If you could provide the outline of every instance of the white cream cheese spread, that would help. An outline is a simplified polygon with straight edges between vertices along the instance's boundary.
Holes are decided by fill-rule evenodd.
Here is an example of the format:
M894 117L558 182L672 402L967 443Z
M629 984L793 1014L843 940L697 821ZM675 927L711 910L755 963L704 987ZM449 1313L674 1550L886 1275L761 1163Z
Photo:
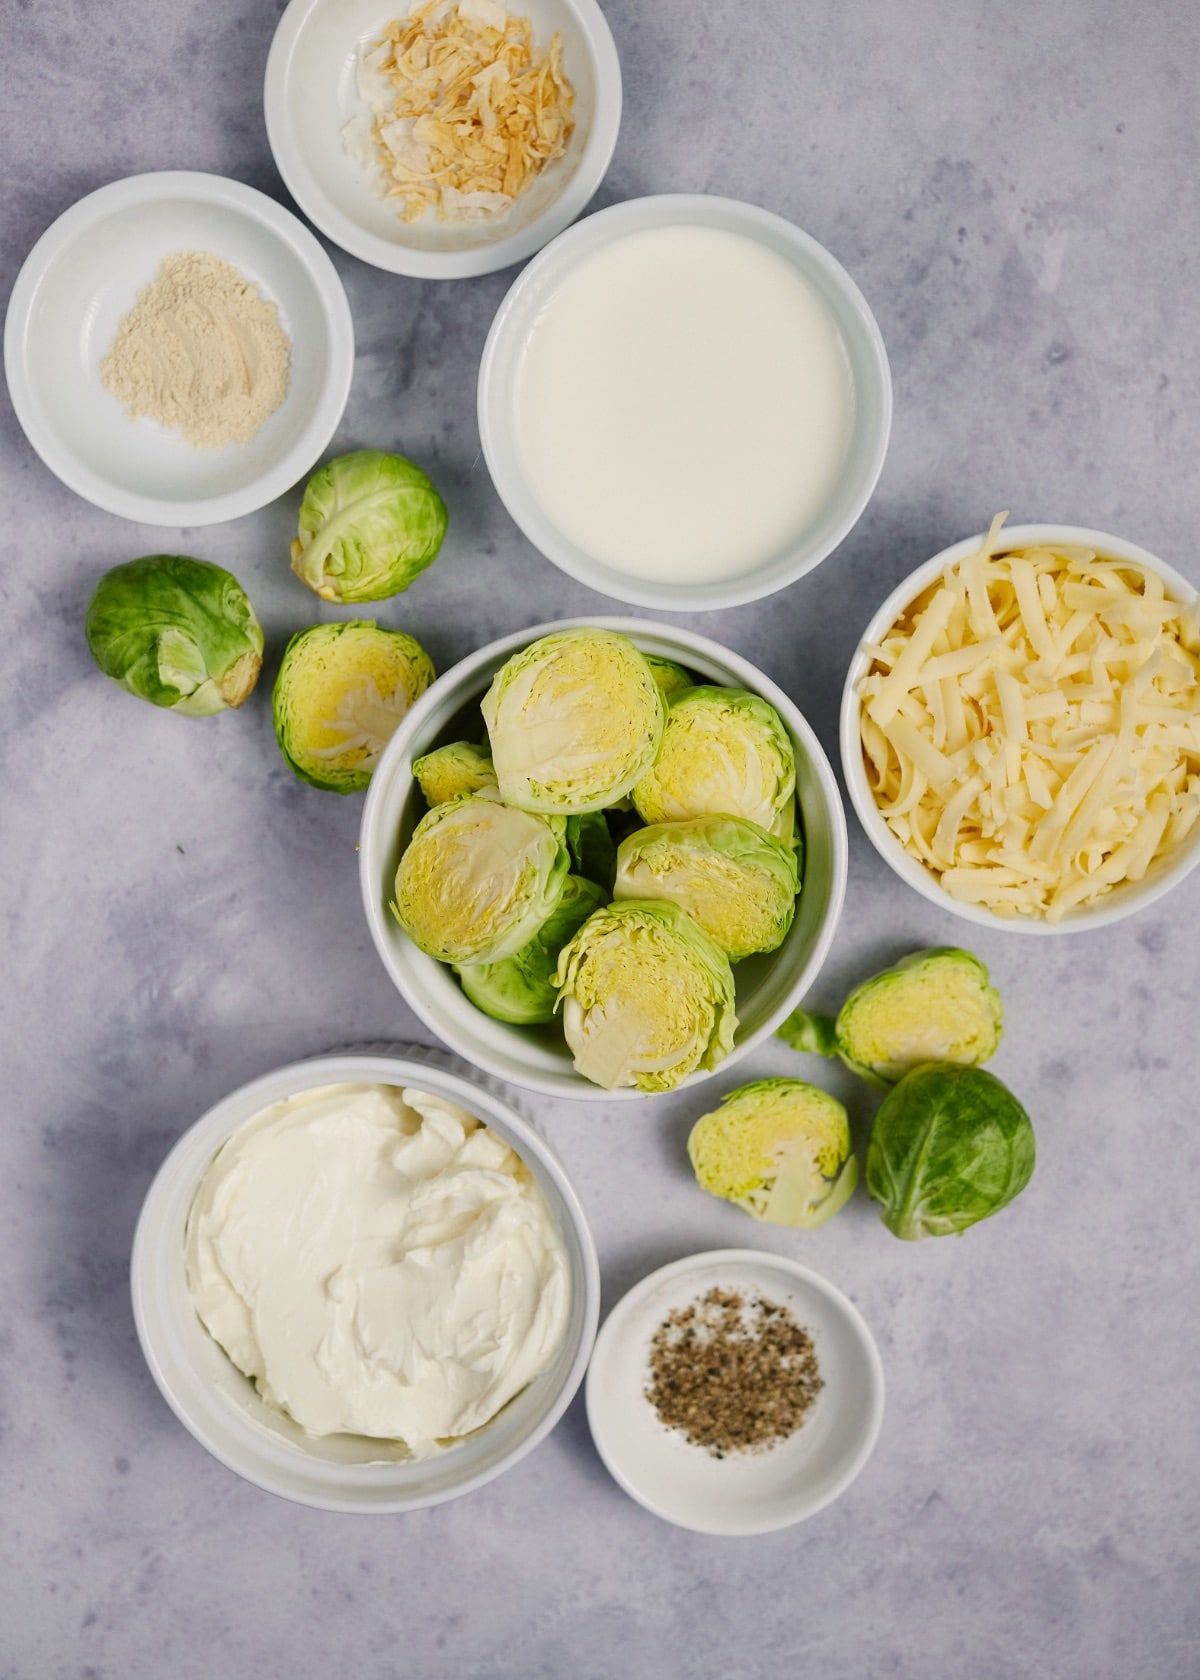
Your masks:
M417 1455L482 1426L551 1363L566 1329L570 1291L566 1251L548 1203L528 1168L501 1138L466 1112L435 1095L383 1085L339 1085L314 1090L275 1104L239 1127L217 1153L200 1182L186 1225L186 1260L191 1299L207 1330L264 1397L315 1436L344 1432L402 1441Z

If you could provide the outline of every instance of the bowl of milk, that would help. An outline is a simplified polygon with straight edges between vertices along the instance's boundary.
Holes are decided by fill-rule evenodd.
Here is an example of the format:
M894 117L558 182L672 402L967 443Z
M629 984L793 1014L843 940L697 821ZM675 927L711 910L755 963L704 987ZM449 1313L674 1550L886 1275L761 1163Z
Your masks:
M769 595L804 575L838 546L864 510L881 472L890 429L892 398L886 350L874 316L850 276L821 245L784 219L753 205L705 195L660 195L626 202L594 214L555 239L523 271L500 306L485 346L479 375L478 414L484 454L499 496L530 542L569 575L611 597L658 610L713 610Z

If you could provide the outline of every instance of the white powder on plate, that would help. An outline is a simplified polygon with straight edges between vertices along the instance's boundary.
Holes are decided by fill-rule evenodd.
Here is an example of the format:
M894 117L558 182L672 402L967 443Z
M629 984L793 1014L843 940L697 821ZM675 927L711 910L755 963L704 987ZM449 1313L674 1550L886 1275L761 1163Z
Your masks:
M121 319L115 339L99 367L105 388L120 400L131 419L145 418L179 431L192 446L209 450L248 443L285 397L289 377L290 343L280 324L275 304L263 298L255 285L231 265L208 253L180 252L165 257L153 282L139 293L135 307Z

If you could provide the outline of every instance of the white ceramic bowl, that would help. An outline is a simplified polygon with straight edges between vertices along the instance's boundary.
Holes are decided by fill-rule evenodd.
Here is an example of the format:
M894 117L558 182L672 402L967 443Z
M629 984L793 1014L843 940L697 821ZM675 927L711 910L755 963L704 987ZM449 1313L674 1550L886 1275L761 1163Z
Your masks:
M1168 865L1151 866L1143 880L1117 886L1092 905L1067 912L1057 924L1027 917L1003 918L985 908L958 901L942 888L936 876L908 851L888 826L876 803L865 771L861 745L858 685L872 664L861 644L878 642L910 603L950 565L955 565L980 548L983 534L960 541L923 563L895 588L869 622L848 671L842 695L839 734L843 772L852 805L872 845L898 876L934 905L980 927L1040 936L1093 930L1112 924L1159 899L1200 863L1200 828L1195 828L1179 854ZM1061 542L1091 547L1104 556L1132 561L1162 577L1168 597L1184 602L1195 600L1196 592L1187 579L1147 551L1119 537L1086 528L1042 523L1003 528L1001 549L1026 548L1040 543Z
M890 431L892 403L890 374L883 339L864 297L841 265L813 238L779 216L747 203L704 195L679 194L647 197L602 209L556 240L518 277L497 312L480 361L478 419L483 452L498 493L517 525L543 554L574 578L608 596L658 611L711 610L743 603L772 593L802 577L838 546L859 518L879 480ZM554 525L526 478L517 442L514 399L518 373L533 327L548 298L580 264L606 245L631 234L674 226L710 228L749 238L786 259L817 292L834 316L849 361L855 402L853 430L839 480L817 515L794 543L746 574L714 582L670 583L643 580L596 559Z
M468 1079L446 1069L448 1059L427 1051L416 1060L390 1055L340 1055L284 1066L232 1093L192 1126L171 1150L149 1189L136 1230L131 1269L133 1308L140 1344L155 1381L177 1417L205 1448L235 1473L269 1492L318 1508L348 1512L394 1513L436 1504L472 1491L510 1468L543 1439L566 1410L584 1375L596 1331L600 1285L594 1245L581 1205L556 1157L538 1133L484 1080ZM202 1327L187 1290L184 1243L186 1219L197 1185L216 1150L236 1128L264 1108L297 1092L342 1082L406 1085L442 1096L479 1117L509 1143L534 1173L558 1222L568 1253L572 1295L569 1327L553 1364L486 1426L435 1456L412 1461L384 1443L346 1435L314 1440L265 1402Z
M621 72L612 34L596 0L523 0L506 8L532 20L535 43L545 46L556 31L563 36L563 65L575 91L575 129L566 150L503 216L484 223L440 222L429 213L414 223L402 223L392 204L374 194L370 173L344 147L341 130L362 108L357 92L357 48L378 38L387 23L409 11L408 0L291 0L279 23L268 58L265 83L265 115L269 141L280 173L299 206L328 238L363 261L393 272L420 278L444 279L480 276L526 259L579 215L600 184L612 156L621 117Z
M652 1273L630 1290L610 1313L597 1338L586 1385L588 1419L597 1450L615 1480L632 1497L663 1520L701 1533L740 1536L777 1530L810 1518L845 1491L865 1466L879 1434L884 1406L884 1380L880 1357L868 1327L854 1305L830 1283L795 1261L755 1250L727 1250L693 1255ZM651 1339L667 1315L719 1286L786 1305L812 1339L823 1386L798 1432L763 1453L732 1453L720 1460L663 1425L645 1394Z
M306 474L324 451L343 414L353 370L355 337L344 288L325 251L296 217L263 194L236 181L202 173L170 172L130 177L101 188L72 206L40 237L19 273L7 310L4 363L14 409L31 444L49 468L75 492L107 511L147 524L193 526L229 520L268 504ZM147 420L131 421L100 380L99 365L139 292L154 280L162 257L181 251L209 252L238 268L275 304L292 347L288 395L248 445L203 451Z
M832 944L844 896L847 867L845 820L834 774L810 726L787 696L744 659L707 639L669 625L637 620L600 618L563 621L515 632L476 651L433 684L402 721L370 779L360 834L360 886L373 941L393 982L417 1016L459 1054L498 1077L551 1096L595 1100L646 1100L637 1090L604 1091L575 1072L569 1051L556 1028L517 1027L492 1019L469 1003L451 969L420 952L403 933L388 907L400 854L426 807L410 771L413 761L439 744L483 730L476 709L495 672L515 652L552 631L586 624L621 631L645 652L676 660L710 682L755 691L775 707L792 739L797 759L797 796L805 842L803 887L790 933L777 951L745 960L736 967L738 1026L734 1048L719 1069L724 1073L773 1032L811 986ZM697 1071L685 1083L699 1083L711 1075Z

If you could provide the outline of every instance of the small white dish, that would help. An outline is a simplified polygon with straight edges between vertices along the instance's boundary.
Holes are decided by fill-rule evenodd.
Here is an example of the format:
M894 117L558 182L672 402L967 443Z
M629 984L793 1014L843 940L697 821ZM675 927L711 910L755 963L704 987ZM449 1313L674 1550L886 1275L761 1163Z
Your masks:
M956 565L978 550L985 537L980 533L951 546L920 565L892 591L866 626L846 676L840 707L839 742L843 773L852 805L867 836L879 855L901 879L940 909L982 928L1042 937L1088 931L1111 925L1158 900L1200 864L1200 826L1194 828L1173 863L1151 866L1143 880L1117 886L1093 904L1067 912L1057 924L1030 917L1003 918L984 907L961 902L943 888L936 875L904 847L879 810L864 767L860 727L861 703L856 689L872 663L862 644L879 643L906 607L948 567ZM1132 561L1162 578L1168 597L1186 603L1196 599L1196 591L1186 578L1145 549L1112 534L1074 526L1040 523L1002 528L1000 552L1060 541L1092 548L1104 556Z
M659 611L709 611L738 605L778 591L805 575L840 544L862 514L882 471L891 426L892 392L886 349L871 310L849 274L817 241L781 217L751 204L700 194L673 194L635 199L598 211L555 240L517 277L496 314L481 359L478 390L478 420L483 453L497 491L517 525L541 553L577 581L618 600ZM598 251L629 235L672 227L711 229L752 240L786 260L819 296L833 317L848 362L854 403L852 430L839 477L812 520L791 543L751 570L715 581L683 583L646 580L598 560L554 524L529 483L521 457L516 420L516 393L522 360L540 312L567 278Z
M412 763L437 744L478 735L482 727L477 708L496 671L515 652L548 633L585 624L627 634L644 652L675 660L706 681L756 692L775 707L791 737L796 754L798 807L804 838L803 884L794 921L782 945L774 952L749 958L735 967L739 1024L733 1049L717 1071L725 1073L774 1031L810 988L832 945L844 898L847 869L846 821L835 776L812 729L789 697L751 664L718 644L678 627L639 620L602 617L564 621L515 632L474 652L435 682L401 721L372 775L363 811L359 851L360 889L372 939L388 973L410 1008L440 1039L472 1063L509 1082L554 1097L598 1101L647 1101L647 1094L634 1089L604 1090L578 1074L558 1029L511 1026L482 1013L465 995L451 968L424 954L407 938L389 909L400 853L426 807L412 775ZM684 1082L689 1087L713 1076L698 1070Z
M725 1250L692 1255L644 1277L611 1311L597 1338L586 1382L587 1414L596 1450L620 1487L652 1513L680 1527L712 1535L744 1536L779 1530L813 1516L845 1491L865 1466L879 1434L884 1406L884 1380L880 1357L868 1327L854 1305L826 1280L794 1261L756 1250ZM716 1457L661 1422L646 1394L651 1339L668 1314L696 1300L714 1288L729 1289L784 1305L811 1337L823 1386L798 1432L764 1451Z
M264 92L267 133L276 164L292 196L317 227L343 249L376 267L417 278L446 279L483 275L525 260L578 216L598 188L610 162L620 123L622 94L620 66L611 32L596 0L509 0L507 10L531 19L535 43L545 47L557 30L563 37L563 67L574 88L574 132L565 151L502 216L485 221L441 222L428 213L412 224L401 221L393 203L376 195L370 170L346 151L341 130L363 109L357 88L357 49L376 40L389 22L411 10L408 0L291 0L280 20L268 57Z
M171 1409L199 1443L228 1468L264 1490L312 1507L350 1513L396 1513L431 1506L473 1491L517 1463L549 1433L565 1411L583 1379L595 1334L599 1303L599 1277L595 1248L583 1209L561 1165L542 1137L486 1079L464 1078L438 1051L421 1051L412 1059L391 1055L335 1055L284 1066L231 1093L186 1131L165 1159L147 1193L135 1234L131 1265L132 1301L137 1334L151 1374ZM348 1435L313 1438L264 1401L203 1327L189 1297L185 1258L185 1223L198 1184L215 1152L234 1130L271 1104L305 1090L338 1083L375 1083L414 1087L441 1096L477 1116L509 1143L538 1179L568 1250L572 1306L566 1334L552 1365L484 1427L432 1457L413 1459L398 1452L395 1444Z
M144 524L195 527L233 519L268 504L302 478L320 458L342 417L355 363L353 326L343 286L326 252L296 217L260 192L224 177L186 171L131 176L97 190L68 209L39 239L20 270L9 304L5 332L5 367L12 403L27 437L44 462L68 487L104 510ZM247 445L203 451L148 420L130 420L118 399L103 388L99 368L123 318L156 275L162 258L181 251L209 252L241 271L277 309L292 350L286 398Z

